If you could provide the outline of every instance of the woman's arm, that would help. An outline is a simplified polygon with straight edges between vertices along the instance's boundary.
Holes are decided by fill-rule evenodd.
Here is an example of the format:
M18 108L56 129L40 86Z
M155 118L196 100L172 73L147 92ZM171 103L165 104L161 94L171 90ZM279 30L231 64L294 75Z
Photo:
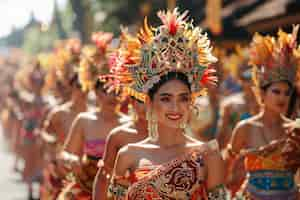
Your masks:
M207 154L205 158L205 162L207 167L207 179L206 184L207 182L208 196L208 200L225 200L229 199L229 195L225 187L225 168L224 161L219 151L211 149L207 151Z
M128 145L120 149L117 156L113 172L112 181L111 185L109 190L114 200L123 200L125 199L127 194L127 190L130 185L130 181L129 180L130 176L130 172L132 168L134 161L134 159L132 155L135 155L131 151Z
M84 119L82 115L80 114L79 114L72 123L71 127L67 135L67 137L64 144L63 150L69 153L75 154L76 155L80 157L82 157L83 153L84 143L85 138L84 137L84 122L83 124Z
M231 112L230 105L225 105L221 108L220 113L220 118L218 124L217 132L216 137L219 144L221 150L225 148L226 148L227 142L228 144L228 139L230 139L230 135L229 135L231 130L229 129L230 123L230 114Z
M117 156L118 150L118 139L117 134L109 134L109 135L106 140L105 150L103 156L103 160L101 160L99 165L99 169L96 176L94 181L93 192L93 200L105 200L107 199L108 187L111 179L112 173L114 166L115 160Z
M99 169L96 176L94 181L93 192L93 200L106 200L107 198L108 188L112 176L113 170L122 138L122 133L120 132L115 132L117 133L112 133L107 137L106 142L105 149L103 157L99 165Z

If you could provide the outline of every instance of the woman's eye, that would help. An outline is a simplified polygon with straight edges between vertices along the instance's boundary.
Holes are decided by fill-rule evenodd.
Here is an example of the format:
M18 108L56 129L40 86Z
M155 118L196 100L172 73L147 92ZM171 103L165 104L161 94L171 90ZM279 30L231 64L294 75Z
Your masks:
M183 98L182 96L180 100L183 102L188 102L189 101L189 97L184 96Z
M277 89L273 89L272 91L273 93L278 95L279 93L280 95L280 91Z
M171 100L167 97L166 97L159 99L163 102L169 102Z

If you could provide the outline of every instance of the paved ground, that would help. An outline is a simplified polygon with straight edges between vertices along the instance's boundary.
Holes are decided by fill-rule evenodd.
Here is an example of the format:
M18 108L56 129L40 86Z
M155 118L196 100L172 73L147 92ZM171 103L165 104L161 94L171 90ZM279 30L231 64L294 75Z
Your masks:
M21 181L21 177L20 175L13 172L13 162L14 158L12 154L10 153L9 153L7 145L3 137L1 125L0 126L0 199L3 200L26 200L27 195L25 186Z

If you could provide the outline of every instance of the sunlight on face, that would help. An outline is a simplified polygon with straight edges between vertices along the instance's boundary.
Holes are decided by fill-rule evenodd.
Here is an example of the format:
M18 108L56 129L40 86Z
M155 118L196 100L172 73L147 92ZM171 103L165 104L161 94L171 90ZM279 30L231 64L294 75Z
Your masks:
M273 111L277 113L279 113L286 114L289 104L291 93L291 89L287 83L285 82L276 82L278 83L273 83L264 91L262 96L264 104L265 104L265 108Z
M190 110L189 110L191 102L191 93L187 85L181 81L174 79L176 80L171 80L161 86L157 92L155 93L154 98L151 105L154 112L157 116L158 123L165 126L173 128L179 128L180 124L188 122L189 114Z

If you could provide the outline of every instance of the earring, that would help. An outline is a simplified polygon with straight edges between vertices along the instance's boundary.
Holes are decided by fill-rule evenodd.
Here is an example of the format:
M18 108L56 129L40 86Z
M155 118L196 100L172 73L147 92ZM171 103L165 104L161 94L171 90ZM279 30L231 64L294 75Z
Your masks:
M158 129L157 118L155 114L151 111L147 111L146 116L146 118L148 122L148 133L150 137L154 140L157 140L158 138Z
M188 125L184 122L183 122L181 123L180 123L179 127L184 130L187 126Z
M184 129L184 131L185 135L192 136L194 136L193 131L190 125L188 124L187 123Z
M129 104L128 107L128 112L134 122L137 122L138 120L138 115L136 111L133 107L132 104Z
M184 134L189 136L193 136L192 128L190 127L188 123L182 123L181 122L180 127L183 131Z

